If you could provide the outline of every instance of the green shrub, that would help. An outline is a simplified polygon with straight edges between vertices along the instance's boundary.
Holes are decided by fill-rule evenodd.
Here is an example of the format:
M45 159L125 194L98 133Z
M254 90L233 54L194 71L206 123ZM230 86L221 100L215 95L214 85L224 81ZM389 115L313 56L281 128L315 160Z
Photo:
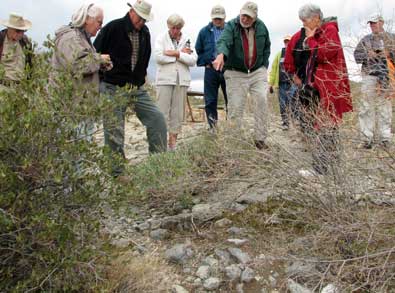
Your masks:
M54 291L87 290L92 288L99 282L101 257L104 253L99 231L98 215L102 201L110 192L106 170L107 163L104 159L101 149L95 144L76 138L75 128L82 119L89 117L97 121L104 105L97 102L97 97L89 97L76 104L72 97L75 90L70 74L61 75L62 86L55 90L48 87L48 77L51 70L48 61L51 53L47 52L36 56L31 79L0 93L0 265L0 291L19 291L36 290Z

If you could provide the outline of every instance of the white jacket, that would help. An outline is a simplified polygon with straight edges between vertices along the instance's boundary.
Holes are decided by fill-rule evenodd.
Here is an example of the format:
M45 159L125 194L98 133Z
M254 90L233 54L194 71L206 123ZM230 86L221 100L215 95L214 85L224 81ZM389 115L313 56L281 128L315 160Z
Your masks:
M191 43L190 49L194 51L190 54L181 52L188 39L183 33L176 49L171 40L168 30L166 32L156 38L154 53L155 59L157 64L156 83L157 86L162 85L177 85L177 75L179 78L179 86L190 86L191 77L189 67L196 66L197 56L194 47ZM180 58L164 55L164 50L180 50Z

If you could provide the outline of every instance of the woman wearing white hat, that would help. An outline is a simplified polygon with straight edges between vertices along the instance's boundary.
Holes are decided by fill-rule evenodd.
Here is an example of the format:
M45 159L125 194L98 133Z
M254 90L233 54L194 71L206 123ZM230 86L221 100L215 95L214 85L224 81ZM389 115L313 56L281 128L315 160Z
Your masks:
M111 63L110 56L97 53L90 39L95 36L102 26L103 20L103 9L94 4L81 6L73 15L71 23L58 29L55 34L55 50L52 59L52 66L55 70L51 75L51 84L55 86L54 89L58 89L57 85L64 82L63 77L64 74L69 75L73 78L73 103L78 104L98 99L99 93L99 70L102 69L106 70L111 68ZM89 141L92 139L93 125L89 118L84 121L80 121L77 131L78 138L83 138ZM59 90L64 90L60 86Z
M7 27L0 32L0 65L3 66L5 73L4 77L0 81L0 87L7 87L15 83L18 83L24 76L26 65L31 67L32 49L32 45L30 41L24 33L31 27L31 22L25 19L21 16L15 13L11 13L8 20L0 20L0 24L1 24Z

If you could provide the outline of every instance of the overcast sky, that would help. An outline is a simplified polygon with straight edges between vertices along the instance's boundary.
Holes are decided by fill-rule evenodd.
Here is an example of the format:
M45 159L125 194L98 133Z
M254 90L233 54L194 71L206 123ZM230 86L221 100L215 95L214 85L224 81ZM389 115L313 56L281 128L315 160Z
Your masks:
M345 50L350 74L354 76L357 72L357 67L353 64L352 49L356 44L359 38L369 31L366 22L367 16L375 12L381 12L385 19L387 28L393 31L392 22L395 18L395 5L394 0L318 0L314 1L296 0L267 0L263 1L255 1L258 5L258 17L264 21L269 31L272 44L270 61L281 48L282 44L282 37L287 34L294 34L302 25L298 17L298 10L301 5L311 2L320 6L324 16L338 16L340 32ZM212 5L221 4L226 8L227 19L231 19L238 15L241 7L246 1L243 0L148 0L153 6L154 21L147 23L154 41L157 34L166 30L166 18L173 13L179 13L185 20L183 32L189 36L192 41L196 40L199 30L210 21L210 12ZM9 12L16 12L33 22L33 27L26 33L41 46L48 34L53 35L55 30L60 26L69 22L72 14L79 6L88 1L66 0L0 0L0 19L7 19ZM90 1L87 3L95 3L104 8L104 24L115 18L123 17L128 10L127 1L119 0L98 0L94 2ZM203 69L195 69L192 75L198 79ZM130 0L131 4L136 0Z

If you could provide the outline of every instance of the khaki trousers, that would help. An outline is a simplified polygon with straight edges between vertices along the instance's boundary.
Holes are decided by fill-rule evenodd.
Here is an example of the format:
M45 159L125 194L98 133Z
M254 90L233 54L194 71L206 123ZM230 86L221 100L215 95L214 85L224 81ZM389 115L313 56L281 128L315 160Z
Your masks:
M182 123L184 119L185 105L185 100L187 92L188 87L184 86L174 85L158 85L157 88L157 104L159 108L164 115L167 124L168 132L171 133L177 134L181 132Z
M254 127L255 139L265 141L267 134L267 123L268 119L267 102L267 91L268 87L267 78L267 68L262 67L251 73L246 73L233 70L226 70L224 75L227 85L229 120L231 121L235 121L237 126L241 128L242 126L243 117L248 93L250 93L253 102L254 122Z

